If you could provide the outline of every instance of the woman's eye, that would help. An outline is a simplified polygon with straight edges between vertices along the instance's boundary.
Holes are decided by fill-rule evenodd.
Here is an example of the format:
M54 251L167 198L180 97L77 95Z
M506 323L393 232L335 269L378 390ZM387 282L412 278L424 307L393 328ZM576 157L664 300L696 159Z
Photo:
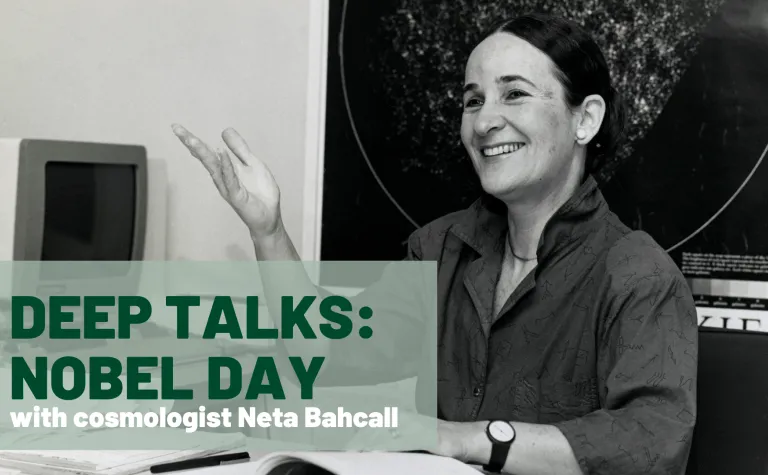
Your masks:
M474 98L467 101L466 100L465 107L468 108L477 107L483 104L481 102L479 99Z
M506 98L509 99L515 99L523 97L528 95L524 92L519 90L514 90L507 93Z

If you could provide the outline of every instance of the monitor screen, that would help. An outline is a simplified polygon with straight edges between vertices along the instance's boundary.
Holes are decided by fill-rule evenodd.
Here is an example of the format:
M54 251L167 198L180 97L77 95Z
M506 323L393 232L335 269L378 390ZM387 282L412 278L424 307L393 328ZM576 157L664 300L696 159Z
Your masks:
M45 163L45 195L41 261L129 261L132 257L136 208L136 166L129 164L117 164L53 161Z

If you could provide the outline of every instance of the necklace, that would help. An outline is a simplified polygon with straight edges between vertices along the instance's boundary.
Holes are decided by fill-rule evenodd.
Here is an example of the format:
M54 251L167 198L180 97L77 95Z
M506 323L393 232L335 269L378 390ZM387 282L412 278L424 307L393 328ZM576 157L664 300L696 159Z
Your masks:
M511 255L518 259L519 260L526 262L528 262L536 260L537 258L536 256L529 258L518 256L513 250L509 239L506 239L507 249Z

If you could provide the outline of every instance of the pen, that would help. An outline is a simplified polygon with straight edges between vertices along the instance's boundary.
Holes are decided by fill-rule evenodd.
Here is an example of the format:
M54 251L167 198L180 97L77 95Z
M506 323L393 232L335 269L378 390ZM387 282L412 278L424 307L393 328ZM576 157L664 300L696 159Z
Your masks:
M250 458L248 452L235 453L211 456L192 459L155 465L150 467L150 473L162 473L216 466L228 463L240 461L245 461Z

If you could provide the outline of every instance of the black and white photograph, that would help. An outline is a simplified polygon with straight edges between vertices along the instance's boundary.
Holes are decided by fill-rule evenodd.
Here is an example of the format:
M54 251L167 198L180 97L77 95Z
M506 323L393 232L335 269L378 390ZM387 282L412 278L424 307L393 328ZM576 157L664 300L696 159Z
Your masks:
M0 5L0 346L0 475L143 475L157 472L198 475L573 474L768 475L768 44L768 3L764 0L233 0L4 0ZM149 346L183 356L155 358L157 367L139 376L135 358ZM114 293L133 302L98 314L85 300ZM110 383L98 364L108 357L132 369ZM141 325L143 330L103 336L96 324ZM83 390L87 385L120 385L114 395ZM69 433L67 407L80 406ZM70 314L61 305L67 296L78 299ZM157 298L177 311L158 310ZM190 396L208 388L207 399Z

